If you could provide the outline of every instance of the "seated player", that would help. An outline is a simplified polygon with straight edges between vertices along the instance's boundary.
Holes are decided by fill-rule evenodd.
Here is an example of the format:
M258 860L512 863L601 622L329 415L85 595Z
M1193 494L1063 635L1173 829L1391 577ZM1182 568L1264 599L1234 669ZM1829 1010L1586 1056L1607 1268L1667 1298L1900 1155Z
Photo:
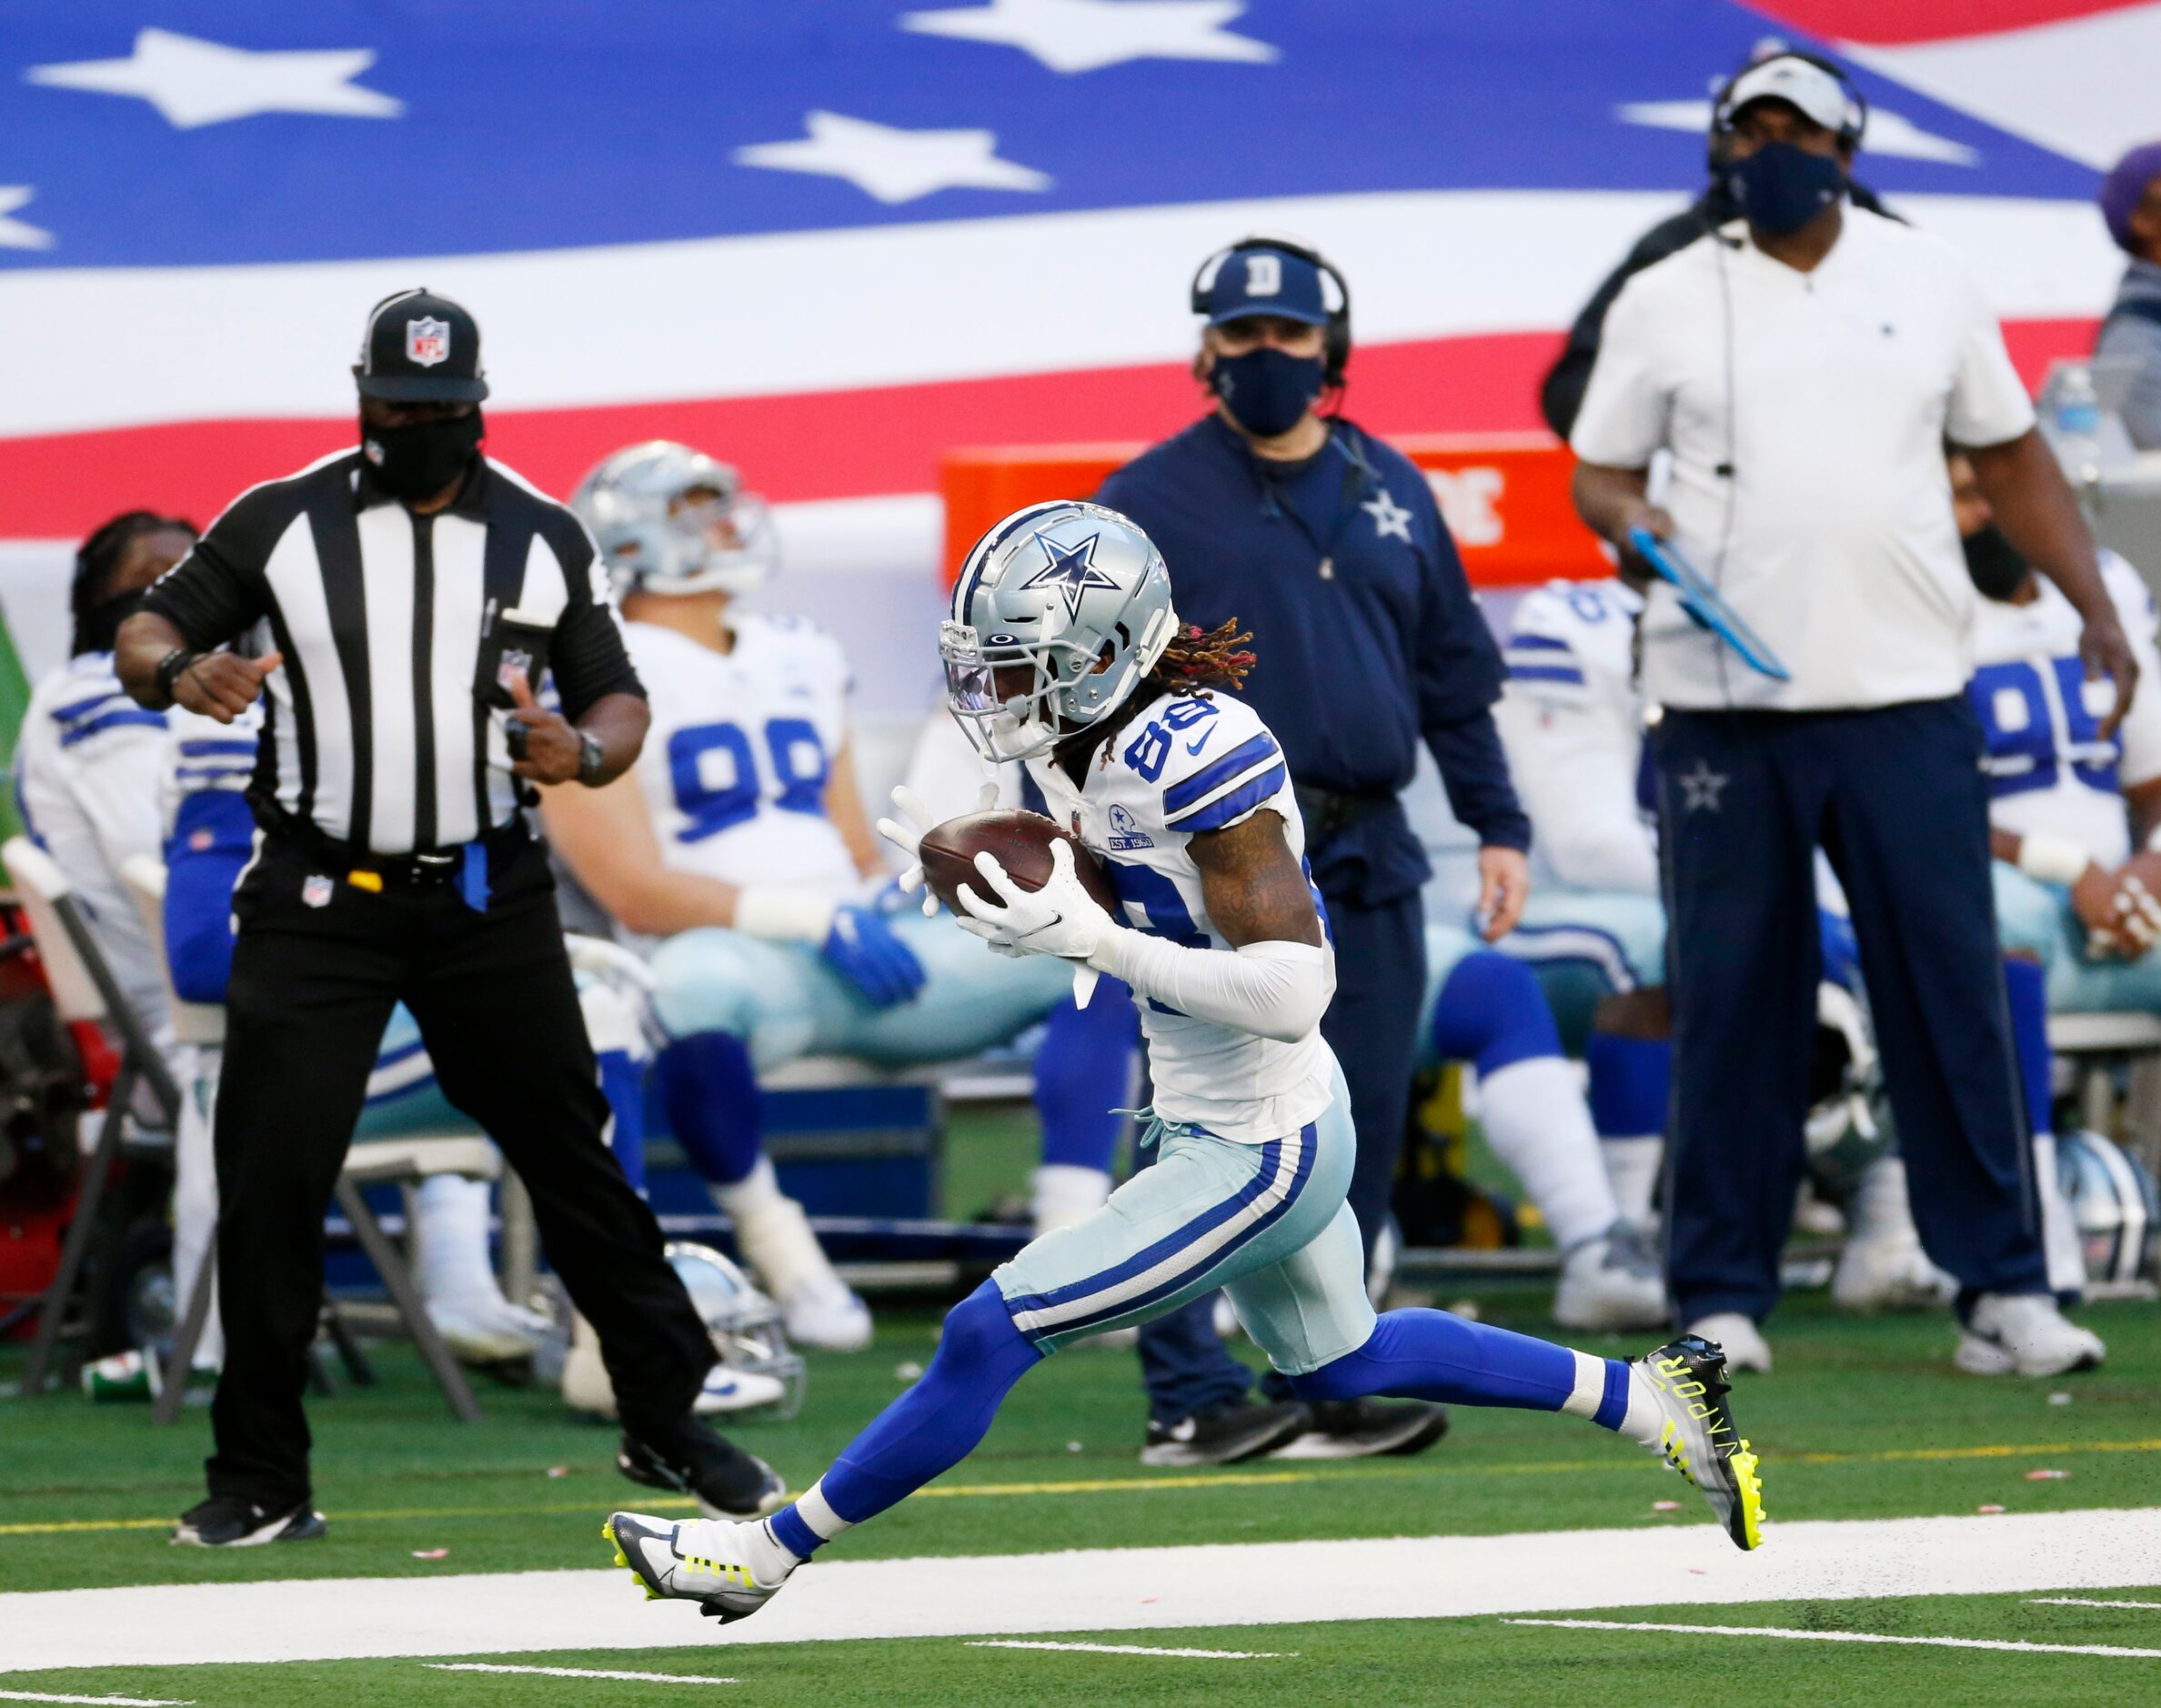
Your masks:
M1971 577L1983 595L1975 629L1975 669L1967 692L1985 739L1996 914L2007 959L2007 984L2035 1137L2051 1285L2066 1294L2083 1284L2083 1265L2055 1164L2046 1011L2161 1011L2161 695L2138 693L2118 728L2104 738L2100 728L2115 704L2112 683L2088 680L2078 651L2080 619L2054 584L2036 575L1995 526L1965 457L1951 458L1953 492ZM2102 575L2149 683L2161 680L2155 603L2136 570L2114 552L2101 552Z
M112 638L146 588L186 554L196 536L188 522L140 510L117 517L88 537L78 555L71 592L74 656L40 684L26 712L17 748L16 786L28 829L65 869L98 946L133 1010L156 1035L166 1025L166 975L122 874L136 857L180 859L179 894L188 893L185 859L216 846L228 859L197 917L215 937L221 958L213 988L176 967L183 997L220 1002L231 953L230 890L248 850L253 824L239 793L254 759L255 735L177 710L155 713L134 705L112 671ZM485 1362L531 1351L531 1321L503 1300L487 1265L487 1187L442 1180L418 1193L418 1274L432 1318L459 1355ZM170 1066L186 1092L176 1141L175 1265L177 1297L187 1299L216 1221L209 1116L216 1091L215 1050L170 1051ZM201 818L169 852L164 837L169 787L176 780L181 792L223 786L222 812ZM139 1384L142 1360L124 1353L99 1367L107 1386ZM198 1369L217 1365L219 1348L215 1319L195 1355ZM426 1080L425 1060L394 1065L402 1088ZM200 725L177 738L172 726Z
M1025 1030L1066 997L1066 983L1042 964L1004 959L877 898L890 887L856 791L847 735L848 667L836 643L806 622L732 611L734 598L765 582L776 566L761 507L728 467L681 446L658 440L616 452L588 475L574 499L620 589L628 649L650 698L653 725L634 770L602 789L550 791L544 809L551 839L576 878L630 937L650 943L655 1010L672 1040L656 1070L669 1125L733 1225L739 1251L779 1305L792 1341L841 1351L868 1343L869 1314L832 1270L799 1206L780 1192L760 1139L757 1073L808 1053L844 1054L887 1065L964 1057Z
M1552 978L1560 968L1589 971L1598 996L1585 1048L1591 1111L1622 1212L1634 1220L1648 1217L1663 1152L1671 1056L1664 986L1664 923L1645 735L1647 711L1635 680L1635 633L1643 600L1618 579L1596 582L1551 581L1516 605L1503 654L1509 676L1495 716L1523 802L1533 824L1534 889L1522 925L1497 947ZM1837 1303L1857 1310L1940 1301L1940 1275L1922 1252L1906 1199L1903 1162L1885 1146L1841 1175L1849 1230L1832 1288ZM1826 912L1824 1020L1831 1035L1842 1032L1859 990L1854 957L1836 951L1844 922ZM1767 1368L1770 1354L1751 1325L1720 1324L1734 1368Z
M1044 1357L1081 1336L1161 1313L1221 1285L1274 1367L1316 1401L1388 1393L1434 1401L1571 1412L1659 1451L1702 1491L1737 1546L1756 1545L1761 1508L1754 1459L1734 1424L1719 1349L1689 1336L1635 1363L1598 1358L1428 1309L1375 1313L1366 1291L1360 1232L1345 1201L1355 1143L1341 1073L1317 1027L1333 990L1333 961L1317 895L1302 869L1303 826L1276 740L1215 668L1203 635L1177 625L1164 561L1137 526L1100 506L1032 505L986 534L964 566L940 638L951 703L993 758L1024 759L1060 823L1071 823L1120 895L1121 923L1091 897L1061 838L1043 888L1023 890L988 853L957 894L966 927L1006 954L1123 979L1141 1002L1156 1098L1148 1140L1162 1152L1087 1221L1037 1240L949 1313L933 1362L796 1502L758 1523L683 1523L618 1512L603 1530L648 1594L692 1600L726 1621L755 1613L819 1546L902 1500L973 1450L1010 1388ZM1197 759L1172 733L1206 718L1224 733ZM890 821L885 834L912 849L921 830Z

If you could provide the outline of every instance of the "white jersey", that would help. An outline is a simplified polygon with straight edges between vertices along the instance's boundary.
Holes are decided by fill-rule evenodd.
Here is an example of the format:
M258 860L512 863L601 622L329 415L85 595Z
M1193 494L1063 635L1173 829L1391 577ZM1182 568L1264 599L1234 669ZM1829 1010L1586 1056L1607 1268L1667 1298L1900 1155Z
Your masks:
M2074 841L2107 869L2129 858L2131 834L2122 791L2161 775L2161 667L2156 648L2156 614L2154 601L2136 572L2116 553L2102 552L2102 574L2141 666L2140 688L2113 740L2099 740L2097 725L2114 705L2115 687L2106 678L2088 682L2077 651L2082 621L2063 594L2044 577L2038 598L2022 606L1982 599L1975 632L1977 665L1968 693L1986 739L1991 823L2015 834L2040 833Z
M1158 696L1089 761L1080 789L1048 754L1026 762L1053 819L1072 831L1102 863L1119 896L1127 924L1185 947L1226 951L1231 947L1207 916L1199 869L1187 849L1193 834L1234 826L1264 809L1281 816L1292 854L1304 863L1304 832L1284 760L1275 739L1249 705L1231 694L1205 697ZM1193 1123L1223 1139L1257 1143L1277 1140L1313 1120L1331 1102L1334 1060L1317 1030L1291 1044L1195 1019L1146 999L1140 1003L1154 1087L1154 1110L1166 1120Z
M257 699L228 725L176 705L164 714L169 728L167 761L160 779L160 819L165 833L170 836L185 798L206 791L244 795L253 776L265 718L263 700Z
M1553 581L1523 597L1515 607L1503 652L1508 677L1495 716L1519 794L1533 824L1534 878L1575 889L1655 895L1660 890L1654 819L1639 785L1644 760L1644 701L1635 680L1634 636L1642 598L1617 579L1597 582Z
M93 937L138 1018L154 1031L166 1019L165 982L155 946L120 874L126 861L137 855L158 856L162 844L160 790L169 747L166 717L137 706L119 686L110 652L80 654L45 678L33 693L18 735L15 763L18 803L30 835L60 865L83 908Z
M808 623L784 618L743 617L734 620L735 646L724 655L665 628L633 621L624 625L628 651L649 696L652 724L635 770L667 865L734 885L776 884L843 890L860 881L850 850L826 813L825 792L832 758L845 738L849 667L837 643Z

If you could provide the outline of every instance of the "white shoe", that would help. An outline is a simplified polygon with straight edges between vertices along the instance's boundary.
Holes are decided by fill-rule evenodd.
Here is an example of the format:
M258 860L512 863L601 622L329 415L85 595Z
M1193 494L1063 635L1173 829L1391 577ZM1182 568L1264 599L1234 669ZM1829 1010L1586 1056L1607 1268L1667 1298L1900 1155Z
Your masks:
M1954 1360L1957 1367L1972 1374L2038 1377L2097 1367L2106 1360L2106 1345L2097 1336L2065 1319L2052 1296L2043 1293L2016 1295L1982 1294L1976 1301L1963 1331Z
M1955 1296L1958 1283L1927 1259L1912 1220L1904 1163L1895 1156L1885 1156L1870 1163L1862 1175L1853 1206L1849 1233L1830 1283L1833 1301L1841 1309L1860 1312L1932 1308L1947 1303Z
M1739 1312L1716 1312L1691 1323L1685 1332L1704 1339L1723 1350L1727 1371L1769 1373L1773 1366L1772 1351L1754 1321Z
M570 1336L560 1375L559 1390L562 1400L570 1409L589 1416L612 1421L618 1416L611 1380L602 1358L597 1332L582 1313L572 1312Z
M777 1301L789 1341L798 1346L833 1351L857 1351L869 1346L872 1337L872 1319L864 1302L835 1275L828 1274L806 1278Z
M461 1362L485 1365L530 1358L538 1349L548 1322L538 1313L512 1304L498 1293L468 1295L427 1301L427 1309L430 1321Z
M775 1376L760 1371L734 1370L723 1362L715 1364L708 1372L692 1409L698 1416L739 1412L778 1403L787 1393L787 1385Z
M1600 1236L1580 1242L1565 1254L1553 1305L1553 1319L1561 1327L1581 1331L1607 1331L1665 1327L1669 1320L1669 1306L1656 1254L1640 1229L1622 1220Z
M602 1536L615 1546L616 1563L630 1568L649 1599L689 1599L699 1603L703 1613L730 1623L756 1612L778 1592L799 1562L775 1541L764 1522L693 1520L678 1522L619 1511L604 1522Z

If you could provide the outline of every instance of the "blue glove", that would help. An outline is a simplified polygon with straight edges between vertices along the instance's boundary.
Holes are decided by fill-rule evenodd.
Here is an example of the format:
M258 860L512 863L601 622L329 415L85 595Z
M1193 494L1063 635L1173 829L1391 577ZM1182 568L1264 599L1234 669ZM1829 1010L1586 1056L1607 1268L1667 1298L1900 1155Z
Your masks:
M919 959L894 933L884 917L870 909L849 903L835 910L832 926L820 949L821 956L875 1008L885 1009L913 999L924 986L926 976Z

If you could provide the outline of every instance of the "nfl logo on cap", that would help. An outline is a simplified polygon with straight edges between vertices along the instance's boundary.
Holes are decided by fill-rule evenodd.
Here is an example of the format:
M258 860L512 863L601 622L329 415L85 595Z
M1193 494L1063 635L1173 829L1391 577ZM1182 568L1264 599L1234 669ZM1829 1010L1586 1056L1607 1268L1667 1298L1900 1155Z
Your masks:
M444 361L449 354L450 327L447 321L430 316L407 321L407 358L420 367L431 367Z

